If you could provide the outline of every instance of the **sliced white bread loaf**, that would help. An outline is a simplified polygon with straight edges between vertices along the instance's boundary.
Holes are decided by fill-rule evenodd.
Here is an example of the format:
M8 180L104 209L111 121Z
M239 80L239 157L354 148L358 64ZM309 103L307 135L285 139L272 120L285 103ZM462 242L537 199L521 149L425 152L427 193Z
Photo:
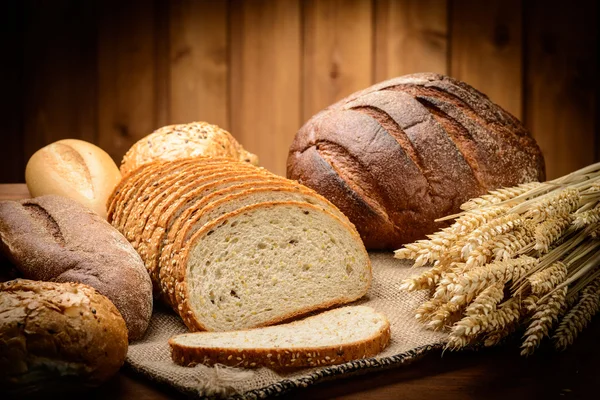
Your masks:
M270 368L309 367L339 364L353 360L371 357L379 353L388 345L390 338L390 324L385 316L366 306L350 306L335 309L288 324L248 330L224 332L201 332L178 335L169 340L172 358L178 365L191 366L202 363L208 365L220 364L241 367L254 367L265 366Z
M254 179L273 179L268 175L240 169L233 171L216 173L195 179L185 186L170 188L164 192L169 194L151 210L140 219L143 224L141 230L137 230L133 236L139 239L133 243L140 255L144 260L154 282L158 285L158 272L157 268L158 260L158 256L161 250L163 228L157 224L163 219L168 219L168 216L177 210L169 210L170 206L177 202L181 207L180 199L184 205L186 200L201 200L214 183L226 181L230 183L244 181L251 181ZM253 168L258 169L249 164L247 165Z
M280 184L279 187L268 187L248 189L242 192L230 194L218 199L211 197L214 201L210 202L200 209L196 215L190 219L188 224L179 231L181 235L180 243L186 243L191 236L205 225L228 213L249 205L274 201L297 201L312 204L330 212L344 222L349 223L343 215L325 199L317 195L311 190L303 188ZM162 292L166 295L165 300L171 305L175 304L174 293L174 287L168 285L174 282L168 279L163 280L160 276L164 264L165 270L162 272L163 276L173 274L168 261L172 245L163 252L165 256L157 269ZM221 191L227 193L227 188Z
M228 331L270 325L315 310L353 301L365 295L371 282L371 267L369 257L356 231L330 212L306 202L282 201L253 204L223 215L196 232L174 256L175 268L163 280L174 280L167 285L174 285L177 310L190 330Z

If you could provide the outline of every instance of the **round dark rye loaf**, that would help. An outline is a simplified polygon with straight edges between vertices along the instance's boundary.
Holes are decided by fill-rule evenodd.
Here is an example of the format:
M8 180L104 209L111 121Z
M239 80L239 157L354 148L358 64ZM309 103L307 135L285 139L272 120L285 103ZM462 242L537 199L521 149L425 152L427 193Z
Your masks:
M496 188L545 179L544 159L534 139L517 119L469 85L442 75L424 73L404 76L383 82L349 96L315 115L297 133L290 149L286 175L316 190L340 208L356 226L368 249L395 249L406 243L420 239L442 227L433 220L459 210L460 203Z
M0 249L16 266L25 278L44 281L63 282L76 282L89 285L111 300L124 318L129 332L129 339L138 339L143 335L148 325L152 310L152 285L141 258L123 236L105 220L76 202L64 197L50 195L22 201L0 201Z

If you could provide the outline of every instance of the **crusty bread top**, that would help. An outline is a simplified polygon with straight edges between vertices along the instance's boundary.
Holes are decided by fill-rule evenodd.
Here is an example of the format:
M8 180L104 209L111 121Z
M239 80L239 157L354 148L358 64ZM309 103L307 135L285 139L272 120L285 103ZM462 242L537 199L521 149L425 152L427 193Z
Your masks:
M149 135L141 139L132 146L125 155L121 164L121 172L125 174L141 165L156 159L169 160L176 160L182 158L204 156L228 157L258 165L258 157L244 149L230 133L214 125L203 122L194 122L193 123L165 126L155 131Z
M435 219L457 211L463 202L495 188L544 179L544 161L540 150L533 138L518 120L479 92L466 84L442 75L424 73L404 76L385 81L353 94L327 108L313 117L298 131L290 148L287 176L313 188L336 204L358 228L368 249L398 248L402 244L415 241L443 227Z
M72 381L75 376L81 384L90 385L101 383L117 372L123 363L127 352L127 331L124 320L113 304L94 289L86 285L74 283L53 283L18 279L0 284L0 352L0 383L3 389L27 390L40 388L30 387L42 384L53 383L62 377Z
M203 332L178 335L168 340L172 350L172 358L177 363L185 365L200 363L210 364L221 363L226 365L247 367L266 366L273 368L280 367L295 367L339 364L353 359L369 357L378 353L387 346L390 336L390 324L385 316L366 306L349 306L331 310L300 320L286 324L256 329L225 332Z

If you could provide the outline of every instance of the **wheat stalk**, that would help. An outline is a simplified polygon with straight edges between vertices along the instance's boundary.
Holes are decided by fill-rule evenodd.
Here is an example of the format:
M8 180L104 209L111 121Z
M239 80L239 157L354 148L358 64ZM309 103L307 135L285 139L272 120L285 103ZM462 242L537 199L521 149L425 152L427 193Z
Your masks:
M536 310L524 335L525 339L521 347L522 348L521 355L531 355L539 345L542 339L548 336L551 328L554 323L558 321L559 315L565 306L567 287L555 292L550 297L543 301L539 301L537 305Z
M535 295L543 295L550 292L553 289L560 284L565 281L568 273L568 267L564 262L558 261L548 268L531 275L528 279L531 288L531 292Z
M489 194L481 196L482 197L472 199L461 205L460 209L467 211L500 203L514 198L525 193L529 192L533 189L539 188L543 183L538 182L533 182L525 184L521 184L515 187L503 188L489 192Z
M595 239L600 236L600 162L549 182L526 184L511 188L502 188L467 202L460 207L465 211L438 220L456 219L453 224L423 240L396 251L396 258L414 259L417 266L434 263L433 268L417 277L404 281L401 286L405 290L430 289L433 297L418 308L416 317L429 329L449 331L448 349L457 349L482 342L486 345L494 345L521 326L526 327L522 348L523 356L533 353L544 337L551 335L552 328L562 317L564 311L573 305L571 310L563 319L554 335L556 348L562 348L570 343L600 306L600 251L600 241Z
M591 319L598 311L600 307L600 277L598 277L588 285L583 291L579 301L565 316L556 331L553 337L555 348L559 350L564 350L571 345L580 332L585 328Z

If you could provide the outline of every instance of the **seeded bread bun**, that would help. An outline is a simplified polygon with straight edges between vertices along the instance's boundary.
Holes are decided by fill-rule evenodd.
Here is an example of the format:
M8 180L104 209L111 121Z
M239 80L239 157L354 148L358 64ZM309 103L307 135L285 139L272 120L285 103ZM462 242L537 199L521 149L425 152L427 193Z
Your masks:
M26 167L25 175L27 186L32 197L52 194L67 197L76 201L95 212L103 218L107 218L106 203L109 196L122 177L118 168L112 159L105 151L90 143L75 139L64 139L48 145L37 151L30 159Z
M23 395L35 392L58 391L62 392L96 386L107 380L117 372L124 362L128 346L125 322L112 302L92 288L84 284L42 282L18 279L0 284L0 385L4 394Z
M124 156L120 169L124 175L147 163L158 159L166 161L171 161L183 158L203 156L216 157L229 157L236 160L248 162L254 165L258 165L258 157L244 149L231 134L215 125L204 122L195 122L191 123L166 126L159 129L135 143Z

